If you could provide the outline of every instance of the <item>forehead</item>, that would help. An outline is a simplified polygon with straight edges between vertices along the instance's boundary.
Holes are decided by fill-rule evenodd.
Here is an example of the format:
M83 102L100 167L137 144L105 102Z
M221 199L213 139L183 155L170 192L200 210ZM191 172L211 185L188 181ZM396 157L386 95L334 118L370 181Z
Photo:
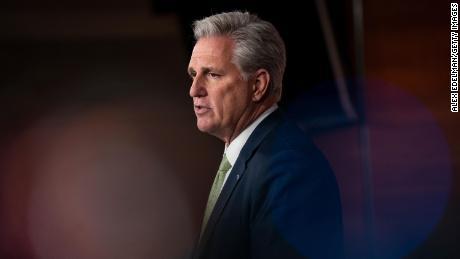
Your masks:
M210 59L216 59L231 60L233 51L234 43L232 39L228 37L224 36L215 36L213 37L207 37L199 39L195 45L192 54L191 59L201 58Z

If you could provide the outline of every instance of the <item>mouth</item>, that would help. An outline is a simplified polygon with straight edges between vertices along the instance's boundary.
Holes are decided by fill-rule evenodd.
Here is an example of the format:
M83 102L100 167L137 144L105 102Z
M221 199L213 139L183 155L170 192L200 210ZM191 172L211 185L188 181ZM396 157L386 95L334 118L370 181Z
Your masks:
M194 105L194 110L196 115L201 115L207 113L209 110L210 112L210 107L199 105Z

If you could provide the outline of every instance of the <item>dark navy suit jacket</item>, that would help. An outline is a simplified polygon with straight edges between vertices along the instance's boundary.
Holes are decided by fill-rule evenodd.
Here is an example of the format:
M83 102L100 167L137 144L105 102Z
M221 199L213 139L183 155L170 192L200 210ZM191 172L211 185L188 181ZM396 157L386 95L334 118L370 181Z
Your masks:
M342 248L342 222L339 192L335 177L328 163L321 153L301 130L293 123L287 120L279 109L261 122L251 135L241 151L234 165L215 206L202 237L195 249L193 258L210 259L281 258L341 258Z

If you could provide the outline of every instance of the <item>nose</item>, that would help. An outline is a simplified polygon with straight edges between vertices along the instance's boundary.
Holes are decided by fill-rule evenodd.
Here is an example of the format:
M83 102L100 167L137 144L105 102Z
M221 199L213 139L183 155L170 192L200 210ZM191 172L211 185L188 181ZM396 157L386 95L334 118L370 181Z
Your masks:
M190 97L202 97L206 95L206 89L200 77L199 76L195 76L193 80L191 85L189 93Z

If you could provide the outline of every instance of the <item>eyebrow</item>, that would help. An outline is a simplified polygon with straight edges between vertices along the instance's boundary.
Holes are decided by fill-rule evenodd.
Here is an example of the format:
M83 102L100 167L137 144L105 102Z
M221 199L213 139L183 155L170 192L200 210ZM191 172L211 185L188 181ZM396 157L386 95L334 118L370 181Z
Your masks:
M224 72L220 69L219 69L212 67L202 67L200 68L201 72L206 73L211 72L209 71L214 71L218 73L222 73ZM188 68L188 72L191 76L192 73L196 73L195 69L194 69L191 67Z

